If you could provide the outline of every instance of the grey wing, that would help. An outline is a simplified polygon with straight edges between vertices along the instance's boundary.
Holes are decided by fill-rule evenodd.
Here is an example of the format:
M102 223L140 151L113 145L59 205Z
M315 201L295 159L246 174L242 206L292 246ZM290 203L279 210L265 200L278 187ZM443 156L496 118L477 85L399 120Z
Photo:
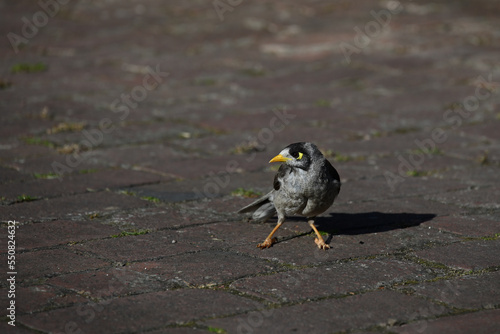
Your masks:
M276 210L272 201L274 191L272 191L257 200L239 210L238 213L244 213L254 211L252 215L252 219L259 221L264 221L270 218L276 214Z
M254 211L256 210L263 205L270 202L270 198L272 193L272 191L267 194L261 197L255 201L244 207L237 212L238 213L244 213Z

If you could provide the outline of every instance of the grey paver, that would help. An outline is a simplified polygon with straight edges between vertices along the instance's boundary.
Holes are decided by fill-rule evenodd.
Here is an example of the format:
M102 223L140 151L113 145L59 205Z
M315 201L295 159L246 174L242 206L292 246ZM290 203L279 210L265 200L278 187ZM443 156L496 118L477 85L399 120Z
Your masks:
M434 334L435 333L486 333L491 333L496 332L500 329L499 322L499 310L486 310L488 311L470 313L451 317L445 317L433 320L424 320L409 324L396 329L396 332L401 333L405 333L422 332Z
M79 328L85 332L97 326L104 332L131 330L139 331L195 320L199 318L228 315L254 309L259 307L259 303L246 300L240 297L221 291L182 289L183 290L158 292L139 295L104 301L99 303L91 302L76 305L72 307L45 312L40 315L26 315L21 318L21 322L33 328L48 331L64 331L67 327L74 328ZM142 318L142 321L134 321L132 325L128 319L132 317L136 319Z
M468 270L478 270L490 267L496 267L500 265L500 262L498 258L495 254L500 249L500 239L488 240L473 241L465 243L458 243L416 252L416 255L429 260L443 263L447 265L465 269Z
M281 273L273 275L267 275L241 279L232 283L230 287L249 293L274 301L296 301L333 296L342 296L356 293L360 291L366 291L384 288L396 282L402 282L408 279L422 280L434 276L425 269L414 264L391 260L363 260L353 262L324 265L320 267Z
M470 309L493 308L499 304L499 300L498 291L500 286L498 272L493 272L478 276L469 276L447 280L440 280L436 282L419 285L415 287L415 291L419 294L427 296L461 309Z
M322 300L312 304L301 304L282 308L257 311L231 318L210 320L206 322L211 326L223 328L229 332L248 331L258 332L263 328L268 328L280 332L288 332L292 331L316 333L331 332L353 328L361 328L376 325L383 326L393 322L395 318L407 321L423 316L439 315L447 312L446 307L434 305L417 298L407 296L390 291L382 291L380 292L372 292L360 295L337 299ZM309 320L300 322L289 320L297 316L304 317ZM399 305L405 305L404 309Z

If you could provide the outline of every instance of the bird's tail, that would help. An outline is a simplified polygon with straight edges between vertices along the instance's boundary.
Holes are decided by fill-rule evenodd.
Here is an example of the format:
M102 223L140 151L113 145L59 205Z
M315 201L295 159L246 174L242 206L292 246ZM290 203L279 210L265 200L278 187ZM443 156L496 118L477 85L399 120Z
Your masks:
M254 211L252 215L252 219L258 221L265 221L273 216L277 214L276 210L272 201L272 191L267 194L263 196L255 201L239 210L238 213L243 213L250 212Z

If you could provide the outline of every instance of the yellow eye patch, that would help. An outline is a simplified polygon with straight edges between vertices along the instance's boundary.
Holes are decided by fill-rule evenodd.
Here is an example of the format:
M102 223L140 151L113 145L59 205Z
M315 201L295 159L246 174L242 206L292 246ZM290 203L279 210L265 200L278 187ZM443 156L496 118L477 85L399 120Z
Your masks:
M297 160L298 160L302 159L303 155L303 153L299 152L299 154L297 158Z

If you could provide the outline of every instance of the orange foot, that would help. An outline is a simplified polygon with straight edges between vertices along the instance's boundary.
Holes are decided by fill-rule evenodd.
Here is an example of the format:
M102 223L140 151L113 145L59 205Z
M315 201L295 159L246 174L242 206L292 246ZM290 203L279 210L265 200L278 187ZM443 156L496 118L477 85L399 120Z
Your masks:
M315 238L315 242L319 249L324 249L322 250L330 249L330 246L324 242L325 241L321 238Z
M271 238L273 239L267 238L266 238L264 242L257 245L257 247L262 249L269 248L275 243L277 242L277 238Z

